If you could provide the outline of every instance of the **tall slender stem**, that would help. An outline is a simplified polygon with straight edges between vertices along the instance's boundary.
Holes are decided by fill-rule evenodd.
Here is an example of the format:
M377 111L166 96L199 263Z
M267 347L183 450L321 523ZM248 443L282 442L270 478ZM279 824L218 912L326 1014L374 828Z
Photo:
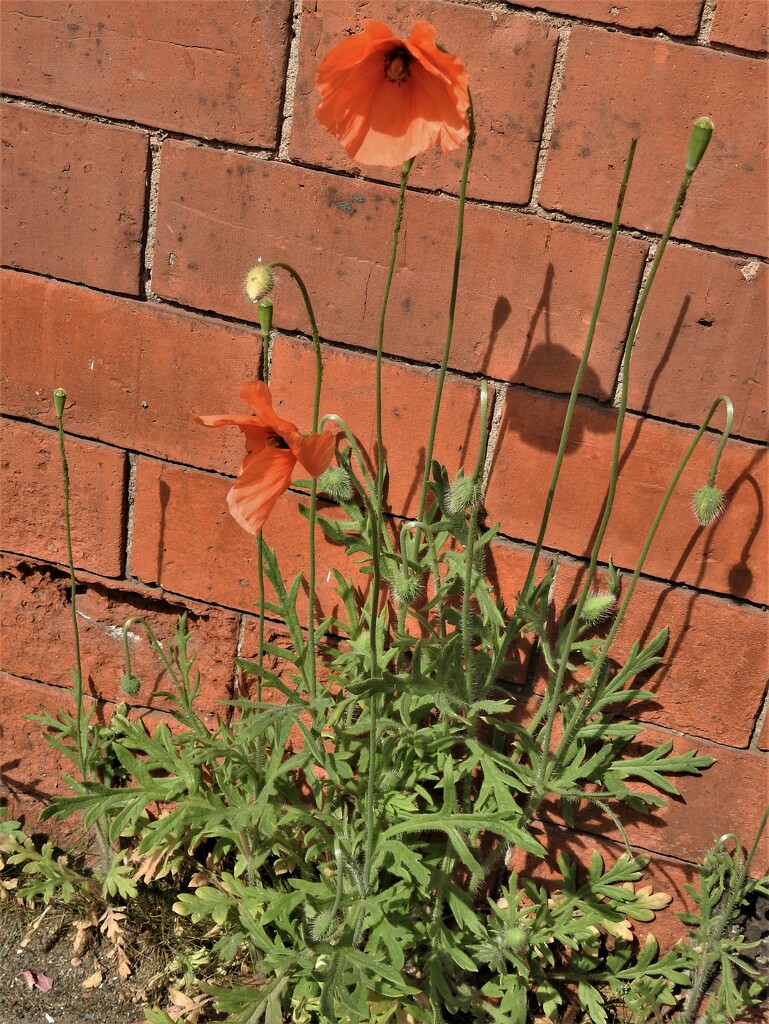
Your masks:
M383 530L383 502L385 467L382 421L382 396L381 373L385 324L390 290L393 278L408 179L414 158L402 164L400 186L393 229L390 257L380 313L377 340L375 379L377 466L375 481L374 511L375 521L372 537L372 568L371 599L369 620L370 654L370 669L372 676L376 673L378 655L377 640L379 609L379 594L381 583L381 541ZM379 697L373 693L369 705L369 757L367 771L366 827L367 832L364 865L364 880L366 885L370 885L370 870L375 844L376 815L374 805L376 786L375 762L378 737Z
M620 398L612 452L609 482L602 517L595 539L586 576L567 633L562 650L556 679L548 695L549 705L540 747L536 783L534 789L535 799L541 799L541 786L547 770L550 740L569 659L569 653L580 622L581 614L595 574L599 553L612 511L618 478L623 426L626 413L629 389L630 365L633 346L645 305L674 226L681 210L693 173L687 166L664 233L661 238L645 284L642 290L625 343L621 372Z
M575 377L568 402L557 453L553 469L537 538L522 591L522 595L527 595L532 583L538 559L543 545L555 492L570 432L570 428L581 384L591 350L605 292L626 192L638 139L632 138L629 147L608 241L600 279L584 349ZM511 615L500 647L490 667L487 680L487 688L498 674L507 649L518 624L515 616Z
M445 377L452 343L463 240L467 181L474 148L475 130L472 99L468 110L469 132L459 192L457 228L451 290L447 325L442 358L437 382L420 493L417 519L421 521L424 517L427 493ZM415 536L415 548L419 543L419 531Z

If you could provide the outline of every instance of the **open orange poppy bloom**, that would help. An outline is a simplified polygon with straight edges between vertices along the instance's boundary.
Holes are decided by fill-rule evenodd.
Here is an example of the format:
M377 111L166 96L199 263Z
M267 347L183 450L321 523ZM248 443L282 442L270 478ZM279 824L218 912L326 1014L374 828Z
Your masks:
M248 454L240 466L236 482L228 494L228 507L235 520L246 530L255 534L261 529L280 495L289 487L297 460L314 479L329 467L334 453L336 434L330 431L302 436L295 424L281 418L274 411L269 387L261 381L246 381L240 387L241 398L253 410L253 415L196 416L196 422L208 427L237 426L245 435Z
M316 112L318 119L342 144L350 157L361 163L396 167L437 143L445 153L458 147L468 138L468 75L458 58L439 49L435 42L436 30L425 21L416 22L407 41L396 38L385 25L377 21L365 21L363 31L341 41L324 58L317 71L316 86L322 100Z

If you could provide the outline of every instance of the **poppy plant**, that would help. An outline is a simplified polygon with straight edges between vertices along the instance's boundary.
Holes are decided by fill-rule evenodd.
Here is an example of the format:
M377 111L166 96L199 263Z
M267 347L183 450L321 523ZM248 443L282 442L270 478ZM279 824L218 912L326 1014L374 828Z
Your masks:
M314 479L329 467L334 453L336 435L330 431L301 435L296 425L278 416L273 409L271 392L267 384L260 381L246 381L240 387L241 398L252 409L252 415L221 415L195 416L196 422L208 427L237 426L245 436L248 453L238 471L238 477L227 498L229 510L235 520L246 530L255 534L261 529L280 495L289 487L295 466L298 461Z
M435 42L436 30L425 21L416 22L407 41L396 38L385 24L375 21L364 21L364 30L341 41L324 58L317 71L316 86L322 100L315 113L321 124L341 142L350 157L361 163L397 167L436 144L445 152L458 148L467 139L469 132L467 113L469 107L468 74L458 59L438 48Z

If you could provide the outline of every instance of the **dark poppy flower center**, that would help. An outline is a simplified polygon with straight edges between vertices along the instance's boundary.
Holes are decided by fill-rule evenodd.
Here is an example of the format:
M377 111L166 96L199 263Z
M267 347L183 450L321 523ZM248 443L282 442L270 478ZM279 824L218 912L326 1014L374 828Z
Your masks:
M385 67L385 75L389 82L401 85L408 79L410 73L409 68L412 58L408 50L404 47L400 46L385 56L384 69Z
M275 434L271 434L266 441L266 446L286 450L290 447L283 438Z

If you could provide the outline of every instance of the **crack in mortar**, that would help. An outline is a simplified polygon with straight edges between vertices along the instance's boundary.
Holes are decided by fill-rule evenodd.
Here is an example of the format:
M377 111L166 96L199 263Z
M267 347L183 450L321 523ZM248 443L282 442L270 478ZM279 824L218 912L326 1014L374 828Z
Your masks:
M696 37L698 44L708 45L710 41L710 36L718 2L720 0L705 0L702 10L699 28Z

